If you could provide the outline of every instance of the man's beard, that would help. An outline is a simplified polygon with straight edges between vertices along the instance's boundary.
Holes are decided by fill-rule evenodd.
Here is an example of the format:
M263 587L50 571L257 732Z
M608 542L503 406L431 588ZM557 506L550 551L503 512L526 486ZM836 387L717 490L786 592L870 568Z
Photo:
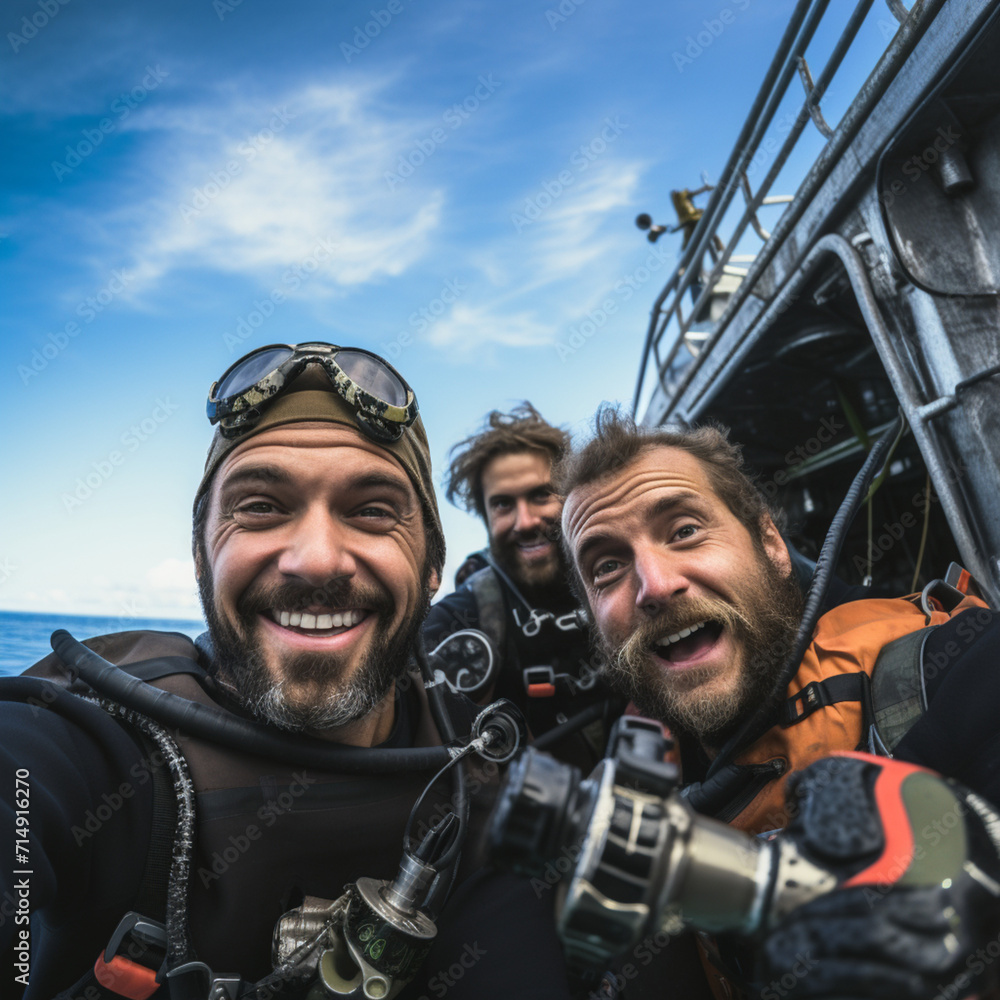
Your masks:
M553 547L553 554L543 562L530 563L525 560L517 545L517 541L509 538L502 541L490 537L490 551L494 560L512 579L517 586L532 603L544 604L553 592L565 590L568 577L557 535L558 529L555 525L538 530L538 536L547 540Z
M803 597L793 573L784 577L770 559L760 553L757 574L743 585L733 602L712 598L692 598L671 603L660 615L641 624L622 644L600 641L601 651L606 658L605 674L610 684L630 699L645 714L694 737L710 750L720 748L752 710L783 695L775 687L792 649L803 609ZM742 652L740 673L724 690L712 690L720 675L718 666L689 666L669 673L651 650L655 641L702 621L720 622Z
M216 672L220 680L253 717L291 732L324 731L367 717L387 696L394 682L403 677L423 620L430 605L431 590L424 582L420 602L416 612L390 632L390 624L396 606L386 590L340 582L319 588L290 584L248 590L237 601L235 624L222 618L215 605L211 572L203 572L199 581L200 597L214 647ZM258 615L276 607L285 610L310 607L319 604L334 607L365 607L376 617L373 636L368 652L349 677L345 677L345 664L338 656L324 653L286 653L279 663L280 675L271 674L254 633L261 627ZM312 692L304 697L296 688Z

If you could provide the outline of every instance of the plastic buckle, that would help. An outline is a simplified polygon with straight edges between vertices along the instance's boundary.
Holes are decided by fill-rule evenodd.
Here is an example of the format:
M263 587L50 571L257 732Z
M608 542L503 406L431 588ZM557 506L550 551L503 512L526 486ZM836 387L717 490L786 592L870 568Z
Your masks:
M964 595L970 595L986 601L985 593L977 580L969 572L957 563L953 562L949 564L944 579L945 583Z
M963 594L968 594L972 588L976 588L976 584L970 573L956 562L950 562L944 578L945 583L951 586Z
M933 611L943 611L951 613L966 596L964 592L941 579L935 579L926 585L920 596L920 605L929 623ZM964 581L967 587L971 577Z
M239 974L214 974L210 967L203 962L194 960L175 967L167 974L171 997L178 996L196 998L200 1000L237 1000L245 983Z
M667 729L658 721L639 716L621 716L614 726L609 740L607 756L616 760L615 783L635 788L651 794L666 797L677 787L679 777L677 765L665 759L674 742Z
M555 674L552 666L536 666L523 669L523 679L528 698L552 697L556 694L555 679Z
M807 717L817 710L832 704L829 700L825 689L819 681L813 681L808 684L799 692L785 703L784 708L785 717L782 723L786 726L793 724Z
M159 987L166 964L168 940L165 926L138 913L131 911L123 917L102 954L98 956L94 966L94 975L100 985L118 995L133 1000L147 1000ZM126 945L126 937L141 945L143 950L154 949L162 954L162 959L157 969L120 953Z

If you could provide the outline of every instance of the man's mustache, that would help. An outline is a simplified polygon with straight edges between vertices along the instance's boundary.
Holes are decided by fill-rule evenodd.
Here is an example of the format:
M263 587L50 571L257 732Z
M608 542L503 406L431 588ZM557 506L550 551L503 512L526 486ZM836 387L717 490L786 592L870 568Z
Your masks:
M237 616L245 621L262 612L275 608L295 612L318 606L336 608L365 608L379 615L393 613L395 604L390 594L380 587L356 584L346 580L338 580L319 587L289 583L251 589L244 593L237 602Z
M516 531L511 534L509 544L514 545L521 543L530 543L544 540L556 544L560 541L561 529L558 522L545 523L535 528L525 531Z
M717 622L740 637L752 634L757 630L757 625L739 608L723 599L699 597L673 601L655 617L641 622L615 652L627 662L633 661L636 654L643 654L658 640L705 621Z

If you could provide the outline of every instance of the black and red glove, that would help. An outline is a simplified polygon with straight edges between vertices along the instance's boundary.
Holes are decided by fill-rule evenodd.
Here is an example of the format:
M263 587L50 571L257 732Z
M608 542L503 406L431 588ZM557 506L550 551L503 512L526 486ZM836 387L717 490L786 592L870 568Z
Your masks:
M837 888L794 910L768 934L759 953L755 987L762 999L856 997L860 998L949 1000L986 994L996 985L1000 971L1000 818L989 804L969 790L913 765L862 754L843 754L824 759L789 779L788 796L795 819L780 836L792 839L802 856L837 875Z

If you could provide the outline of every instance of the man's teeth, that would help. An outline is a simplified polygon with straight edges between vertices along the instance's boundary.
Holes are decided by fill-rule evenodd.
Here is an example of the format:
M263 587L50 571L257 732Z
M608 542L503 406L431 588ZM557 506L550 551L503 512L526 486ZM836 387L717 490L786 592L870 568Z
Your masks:
M702 628L708 623L705 620L688 628L684 628L679 632L660 639L656 641L655 645L663 647L668 646L685 638Z
M360 622L365 616L363 611L354 609L332 614L314 614L272 610L271 614L275 621L284 627L290 626L313 630L325 630L344 627L352 627Z

